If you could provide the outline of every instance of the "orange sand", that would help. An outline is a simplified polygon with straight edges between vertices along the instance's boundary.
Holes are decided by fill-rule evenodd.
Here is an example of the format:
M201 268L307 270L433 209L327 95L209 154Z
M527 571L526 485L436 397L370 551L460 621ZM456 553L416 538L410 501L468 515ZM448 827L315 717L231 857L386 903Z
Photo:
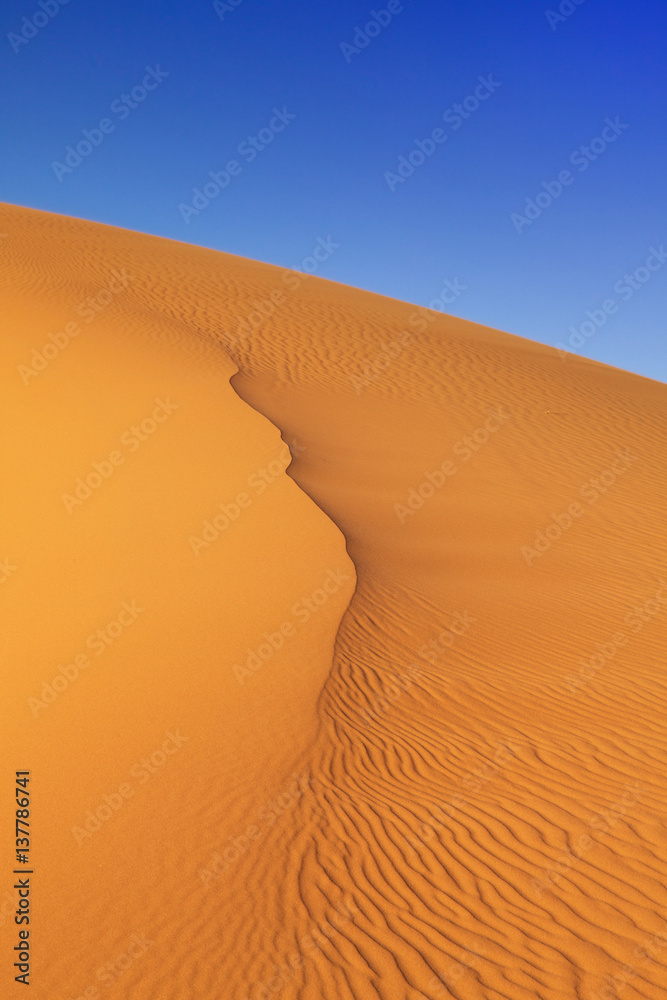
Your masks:
M663 385L516 337L347 287L216 252L46 213L2 206L3 298L9 333L1 340L5 442L0 599L4 648L2 843L4 874L0 890L1 996L24 996L14 978L13 771L31 769L31 996L36 1000L368 1000L628 1000L667 997L665 758L667 583L664 516L667 392ZM239 321L266 305L274 292L272 314L239 337Z

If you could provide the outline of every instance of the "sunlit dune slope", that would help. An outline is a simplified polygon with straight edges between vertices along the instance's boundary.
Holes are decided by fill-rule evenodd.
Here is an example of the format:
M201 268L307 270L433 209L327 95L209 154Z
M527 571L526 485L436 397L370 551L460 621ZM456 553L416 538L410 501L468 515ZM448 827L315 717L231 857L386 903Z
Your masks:
M33 994L40 998L367 1000L596 1000L664 997L667 978L665 751L667 579L664 514L667 390L662 385L503 333L326 281L204 249L3 205L3 298L12 318L2 345L5 422L3 635L9 638L5 675L5 758L33 771L35 876ZM0 932L6 954L17 932L3 903Z

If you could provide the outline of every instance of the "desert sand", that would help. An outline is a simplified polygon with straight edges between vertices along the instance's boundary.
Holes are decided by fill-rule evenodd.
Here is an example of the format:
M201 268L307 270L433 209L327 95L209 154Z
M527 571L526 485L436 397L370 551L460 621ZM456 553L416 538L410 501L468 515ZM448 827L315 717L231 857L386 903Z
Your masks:
M665 498L667 387L518 337L339 284L237 257L111 227L5 205L2 210L4 470L0 600L3 642L3 884L0 888L3 996L24 995L12 969L17 891L12 888L14 769L30 769L31 837L30 981L34 1000L445 1000L659 1000L667 995L666 827L667 581Z

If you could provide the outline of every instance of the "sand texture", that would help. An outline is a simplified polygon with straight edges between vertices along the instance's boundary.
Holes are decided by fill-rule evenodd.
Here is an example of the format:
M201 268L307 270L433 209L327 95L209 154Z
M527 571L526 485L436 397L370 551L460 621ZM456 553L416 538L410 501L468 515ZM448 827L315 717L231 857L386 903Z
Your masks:
M4 789L0 804L6 874L0 891L3 997L24 995L11 972L16 892L11 886L14 769L31 770L32 1000L606 1000L667 997L666 766L667 650L667 390L664 385L497 331L346 286L214 251L37 211L2 205L3 393L2 583Z

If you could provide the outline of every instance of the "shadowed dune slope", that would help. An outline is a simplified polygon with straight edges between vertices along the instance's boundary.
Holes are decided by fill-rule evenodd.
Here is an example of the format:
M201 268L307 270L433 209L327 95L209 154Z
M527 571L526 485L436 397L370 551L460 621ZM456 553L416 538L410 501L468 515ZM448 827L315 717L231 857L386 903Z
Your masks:
M212 251L45 213L3 205L3 297L12 319L2 350L7 448L3 543L12 569L2 585L3 630L9 639L5 728L14 760L35 770L35 865L42 883L34 920L36 997L237 1000L590 1000L664 998L667 968L665 731L667 620L666 524L667 389L663 385L516 337L345 286ZM97 653L86 640L134 599L144 609ZM92 662L52 693L42 686L87 648ZM8 947L15 929L4 919L0 935Z

